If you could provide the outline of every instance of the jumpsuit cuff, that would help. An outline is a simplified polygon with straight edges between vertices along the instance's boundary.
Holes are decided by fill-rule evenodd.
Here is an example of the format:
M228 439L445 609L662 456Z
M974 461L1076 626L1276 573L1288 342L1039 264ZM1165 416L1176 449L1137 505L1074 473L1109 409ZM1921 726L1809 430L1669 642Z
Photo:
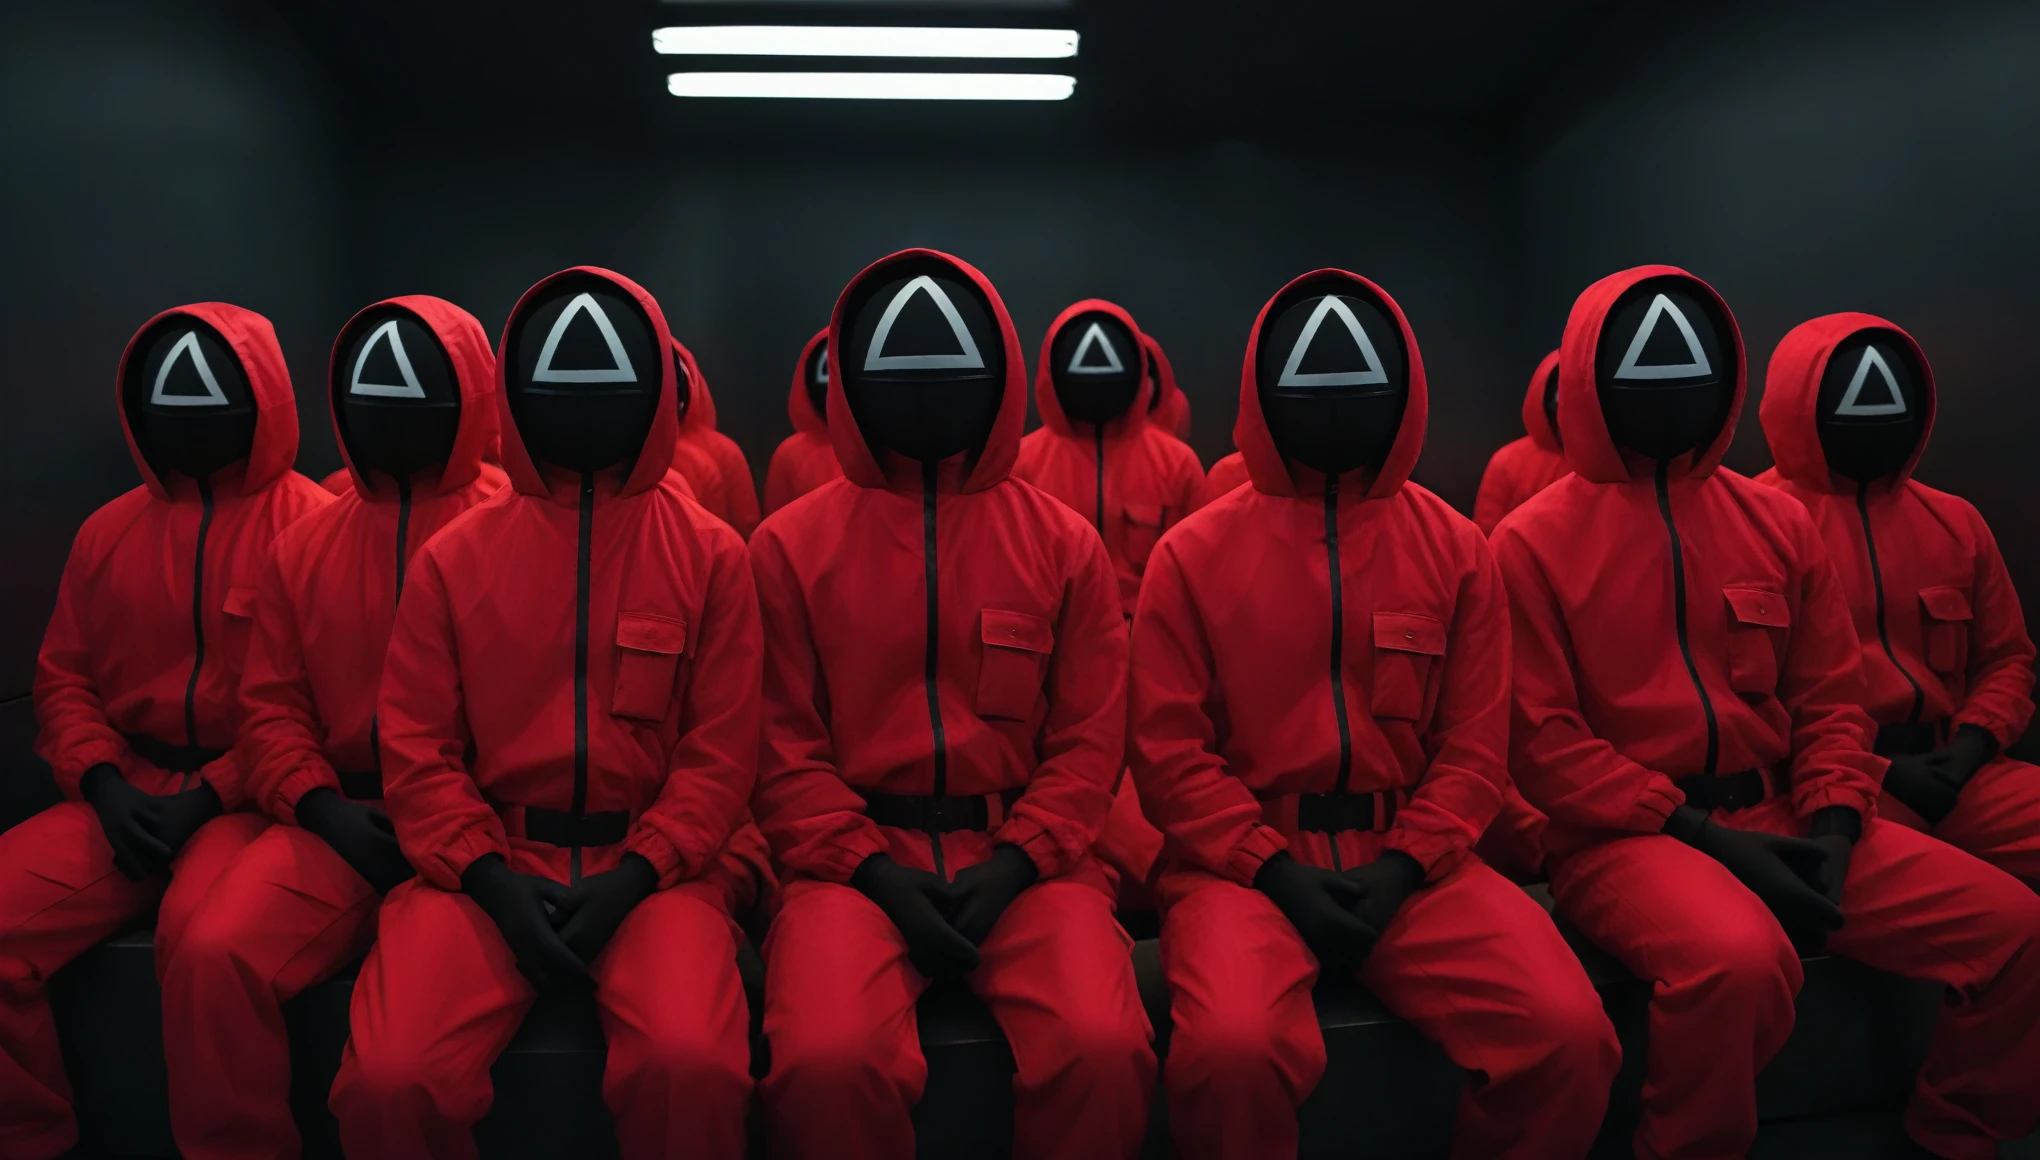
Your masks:
M494 819L491 826L471 828L462 832L431 857L410 859L429 883L443 890L454 893L462 892L461 878L468 867L478 859L489 854L496 854L509 861L511 853L500 819Z
M295 810L303 796L315 789L324 788L342 792L337 775L329 764L321 760L312 760L302 765L283 780L270 795L267 804L270 813L276 820L290 824L296 824Z
M1653 834L1660 833L1673 811L1685 802L1684 794L1668 776L1651 770L1630 817L1629 828L1640 833Z
M1004 822L992 836L993 844L1011 844L1025 852L1036 866L1040 879L1045 880L1067 873L1069 860L1045 827L1025 817L1014 817Z
M1419 864L1425 875L1424 880L1427 884L1436 882L1456 869L1468 852L1468 848L1423 832L1397 826L1390 828L1384 839L1383 850L1401 852Z
M1830 783L1815 788L1810 791L1796 795L1793 805L1795 816L1801 820L1810 820L1819 810L1830 807L1844 807L1857 811L1865 826L1876 816L1876 795L1863 793L1853 785L1842 783Z
M789 873L846 886L859 866L869 857L888 852L888 843L876 824L862 815L854 815L859 823L838 840L822 847L803 851L804 856L787 864Z
M1238 846L1229 852L1220 871L1224 876L1242 885L1251 887L1260 868L1272 855L1287 849L1287 841L1280 831L1265 825L1257 825Z
M1996 739L2000 755L2021 737L2025 729L1999 715L1973 707L1965 706L1949 723L1950 736L1963 725L1972 725L1987 731Z
M682 854L664 834L640 820L633 828L625 843L626 853L634 853L645 859L657 873L657 889L662 890L670 889L686 877Z
M54 769L54 777L64 798L73 801L82 801L80 782L86 772L98 764L110 764L121 770L123 778L127 775L126 765L130 754L124 743L110 740L91 741L75 747L65 755L66 760Z
M220 799L223 812L233 812L248 804L244 781L236 752L230 750L227 755L207 764L199 770L195 779L211 786Z

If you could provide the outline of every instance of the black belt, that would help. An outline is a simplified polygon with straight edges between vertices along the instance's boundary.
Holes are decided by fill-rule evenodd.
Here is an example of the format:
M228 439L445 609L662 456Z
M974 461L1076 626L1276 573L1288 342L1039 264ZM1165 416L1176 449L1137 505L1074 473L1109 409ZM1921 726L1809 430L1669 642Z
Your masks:
M527 806L522 809L524 838L560 847L597 847L619 844L626 839L632 817L628 811L611 811L576 814L566 811L559 811Z
M1940 746L1941 728L1937 722L1899 722L1879 726L1873 745L1873 751L1880 756L1887 757L1930 753Z
M173 745L148 735L123 733L123 737L134 754L165 771L182 774L194 774L210 763L226 756L230 750L184 745Z
M1300 831L1332 833L1352 831L1385 831L1393 821L1398 808L1398 796L1393 793L1304 793L1298 795L1296 828Z
M383 799L385 795L380 774L373 771L359 771L335 770L341 791L347 798L358 801Z
M939 834L967 830L986 831L992 828L990 803L993 798L1001 803L1002 818L1023 793L1022 789L1009 789L993 794L955 796L911 795L860 791L865 800L865 814L878 824Z
M1749 769L1729 774L1717 775L1698 774L1675 779L1675 783L1686 796L1686 804L1707 812L1740 810L1760 803L1768 794L1768 779L1763 769Z

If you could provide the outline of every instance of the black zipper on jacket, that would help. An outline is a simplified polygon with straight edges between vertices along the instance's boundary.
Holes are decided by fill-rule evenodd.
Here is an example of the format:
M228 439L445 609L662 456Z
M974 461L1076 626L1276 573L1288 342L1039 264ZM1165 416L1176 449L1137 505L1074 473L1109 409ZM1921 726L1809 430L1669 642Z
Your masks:
M397 481L399 504L395 535L395 582L393 596L393 611L400 598L405 579L407 538L412 499L408 477L399 477ZM382 768L379 740L379 717L372 713L370 736L372 762L380 783Z
M1858 506L1873 584L1876 626L1879 642L1888 659L1913 690L1913 700L1906 722L1918 723L1924 707L1924 693L1920 684L1898 659L1889 639L1887 627L1886 600L1868 506L1869 483L1859 483Z
M588 669L592 536L592 525L595 501L595 474L584 471L580 490L576 574L576 640L574 686L575 715L574 778L570 820L575 830L570 848L570 885L578 883L581 877L582 850L580 842L580 823L585 813L588 777Z
M1670 504L1668 473L1668 461L1660 460L1655 473L1655 490L1660 513L1669 535L1674 592L1674 611L1677 642L1690 678L1699 698L1705 721L1706 733L1706 748L1703 772L1710 776L1716 774L1719 757L1719 727L1711 701L1697 668L1690 645L1687 618L1687 590L1683 567L1683 549Z
M926 599L926 640L924 666L924 682L931 727L934 772L933 795L938 798L945 796L947 789L947 751L937 683L939 628L937 531L938 465L933 462L923 462L923 516ZM946 879L941 838L932 828L929 832L934 872Z
M203 624L205 556L210 526L215 513L215 502L208 477L195 480L201 501L201 517L197 532L194 562L192 613L195 640L194 657L184 700L184 714L188 746L195 749L198 745L195 697L205 656L205 636ZM193 773L180 774L179 790L188 789Z
M1096 463L1096 525L1102 537L1105 533L1106 517L1106 496L1104 430L1102 424L1094 424Z
M1343 684L1343 641L1344 627L1342 581L1339 557L1338 520L1338 484L1336 475L1327 479L1324 502L1331 617L1330 678L1339 745L1338 785L1341 793L1351 793L1352 741Z

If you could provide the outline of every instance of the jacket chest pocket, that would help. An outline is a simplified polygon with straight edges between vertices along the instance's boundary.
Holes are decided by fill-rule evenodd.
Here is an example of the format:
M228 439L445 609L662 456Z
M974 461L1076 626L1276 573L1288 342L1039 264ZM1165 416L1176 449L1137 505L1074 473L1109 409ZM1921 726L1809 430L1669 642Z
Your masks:
M1958 586L1933 586L1919 590L1922 609L1922 628L1926 661L1931 669L1940 674L1954 674L1963 671L1970 622L1973 614L1967 593Z
M982 613L981 634L982 654L974 708L980 717L1015 720L1029 720L1039 700L1047 664L1053 648L1053 633L1048 620L1031 614L986 608Z
M624 613L619 616L616 632L617 656L611 710L613 715L649 722L663 722L678 695L680 668L687 642L687 626L683 619L647 613Z
M1144 570L1145 565L1164 531L1169 509L1162 505L1128 503L1123 506L1122 535L1126 557L1136 570Z
M1373 668L1370 704L1374 718L1417 720L1422 714L1425 693L1434 667L1444 655L1446 635L1443 622L1427 614L1375 612L1372 619L1373 641Z
M1779 675L1778 649L1791 624L1789 608L1782 594L1765 589L1726 587L1723 592L1729 608L1729 660L1731 689L1745 698L1758 699L1775 694Z

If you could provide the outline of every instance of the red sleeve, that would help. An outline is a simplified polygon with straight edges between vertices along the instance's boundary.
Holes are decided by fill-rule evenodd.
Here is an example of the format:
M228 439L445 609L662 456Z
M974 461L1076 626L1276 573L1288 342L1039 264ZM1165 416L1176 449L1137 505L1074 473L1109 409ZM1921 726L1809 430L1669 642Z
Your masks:
M769 530L751 546L751 559L763 624L764 656L763 675L764 709L754 816L787 874L844 883L867 857L885 851L886 843L877 826L865 815L863 798L843 781L835 768L827 718L827 696L809 626L804 594L776 535Z
M1856 810L1866 821L1874 816L1884 763L1868 750L1874 726L1862 708L1866 693L1861 666L1861 647L1847 599L1820 535L1802 509L1794 507L1802 568L1797 595L1796 619L1780 669L1777 697L1791 715L1791 779L1795 812L1802 819L1827 806L1845 806Z
M1511 502L1513 489L1508 478L1509 473L1501 451L1497 451L1487 464L1480 482L1475 502L1473 520L1484 535L1491 535L1495 527L1513 506Z
M380 684L377 716L387 808L404 854L425 880L445 891L459 891L461 874L475 859L490 853L509 856L507 835L497 813L485 800L464 761L472 736L467 723L449 592L430 550L415 555L399 605Z
M758 496L749 465L741 450L732 439L724 437L716 446L726 510L731 514L729 521L742 538L748 539L761 519Z
M115 764L125 774L130 751L124 737L110 725L93 673L91 636L81 621L80 605L89 600L85 580L97 566L98 551L87 541L94 528L90 520L75 539L60 582L56 603L39 651L33 698L39 729L34 751L52 766L58 788L66 799L79 801L79 782L85 771L100 763Z
M1611 743L1593 734L1580 709L1569 631L1539 562L1521 538L1505 529L1491 541L1511 608L1512 691L1509 765L1525 798L1555 822L1577 828L1655 834L1685 797L1668 776L1624 757Z
M1969 668L1966 697L1953 719L1954 725L1973 724L1990 731L2004 748L2022 737L2035 710L2033 701L2035 646L2028 634L2019 598L1991 531L1974 508L1970 508L1975 566L1973 617L1969 625Z
M646 858L659 872L661 889L698 876L745 820L757 770L761 653L759 605L743 545L723 540L715 552L687 687L681 697L678 738L668 761L668 777L653 805L634 823L625 848Z
M1282 833L1264 823L1262 806L1250 789L1230 772L1218 751L1213 711L1221 700L1203 621L1171 543L1165 540L1152 556L1144 575L1133 625L1129 759L1143 811L1167 836L1173 849L1210 872L1250 885L1265 859L1287 847Z
M1431 761L1409 802L1399 810L1385 840L1386 847L1407 854L1425 868L1429 880L1436 881L1458 865L1499 813L1508 777L1505 764L1509 732L1511 630L1508 607L1495 561L1484 540L1471 540L1474 558L1461 582L1448 635L1439 692L1423 744Z
M1180 478L1176 490L1176 509L1181 513L1174 522L1178 522L1207 504L1214 496L1211 492L1205 474L1194 453L1181 443L1175 445L1184 452L1179 461Z
M239 742L245 775L245 792L253 805L281 821L295 823L295 808L302 795L315 788L340 789L338 778L326 757L320 738L323 732L306 671L296 606L284 577L280 559L274 553L263 569L243 672L241 690L243 721Z
M1055 645L1045 685L1048 710L1036 745L1040 761L1027 787L993 837L996 842L1018 845L1030 855L1044 879L1066 873L1086 857L1103 829L1125 759L1128 644L1124 613L1115 572L1102 540L1085 524L1079 533L1065 536L1065 547L1077 555L1068 577L1054 632Z

